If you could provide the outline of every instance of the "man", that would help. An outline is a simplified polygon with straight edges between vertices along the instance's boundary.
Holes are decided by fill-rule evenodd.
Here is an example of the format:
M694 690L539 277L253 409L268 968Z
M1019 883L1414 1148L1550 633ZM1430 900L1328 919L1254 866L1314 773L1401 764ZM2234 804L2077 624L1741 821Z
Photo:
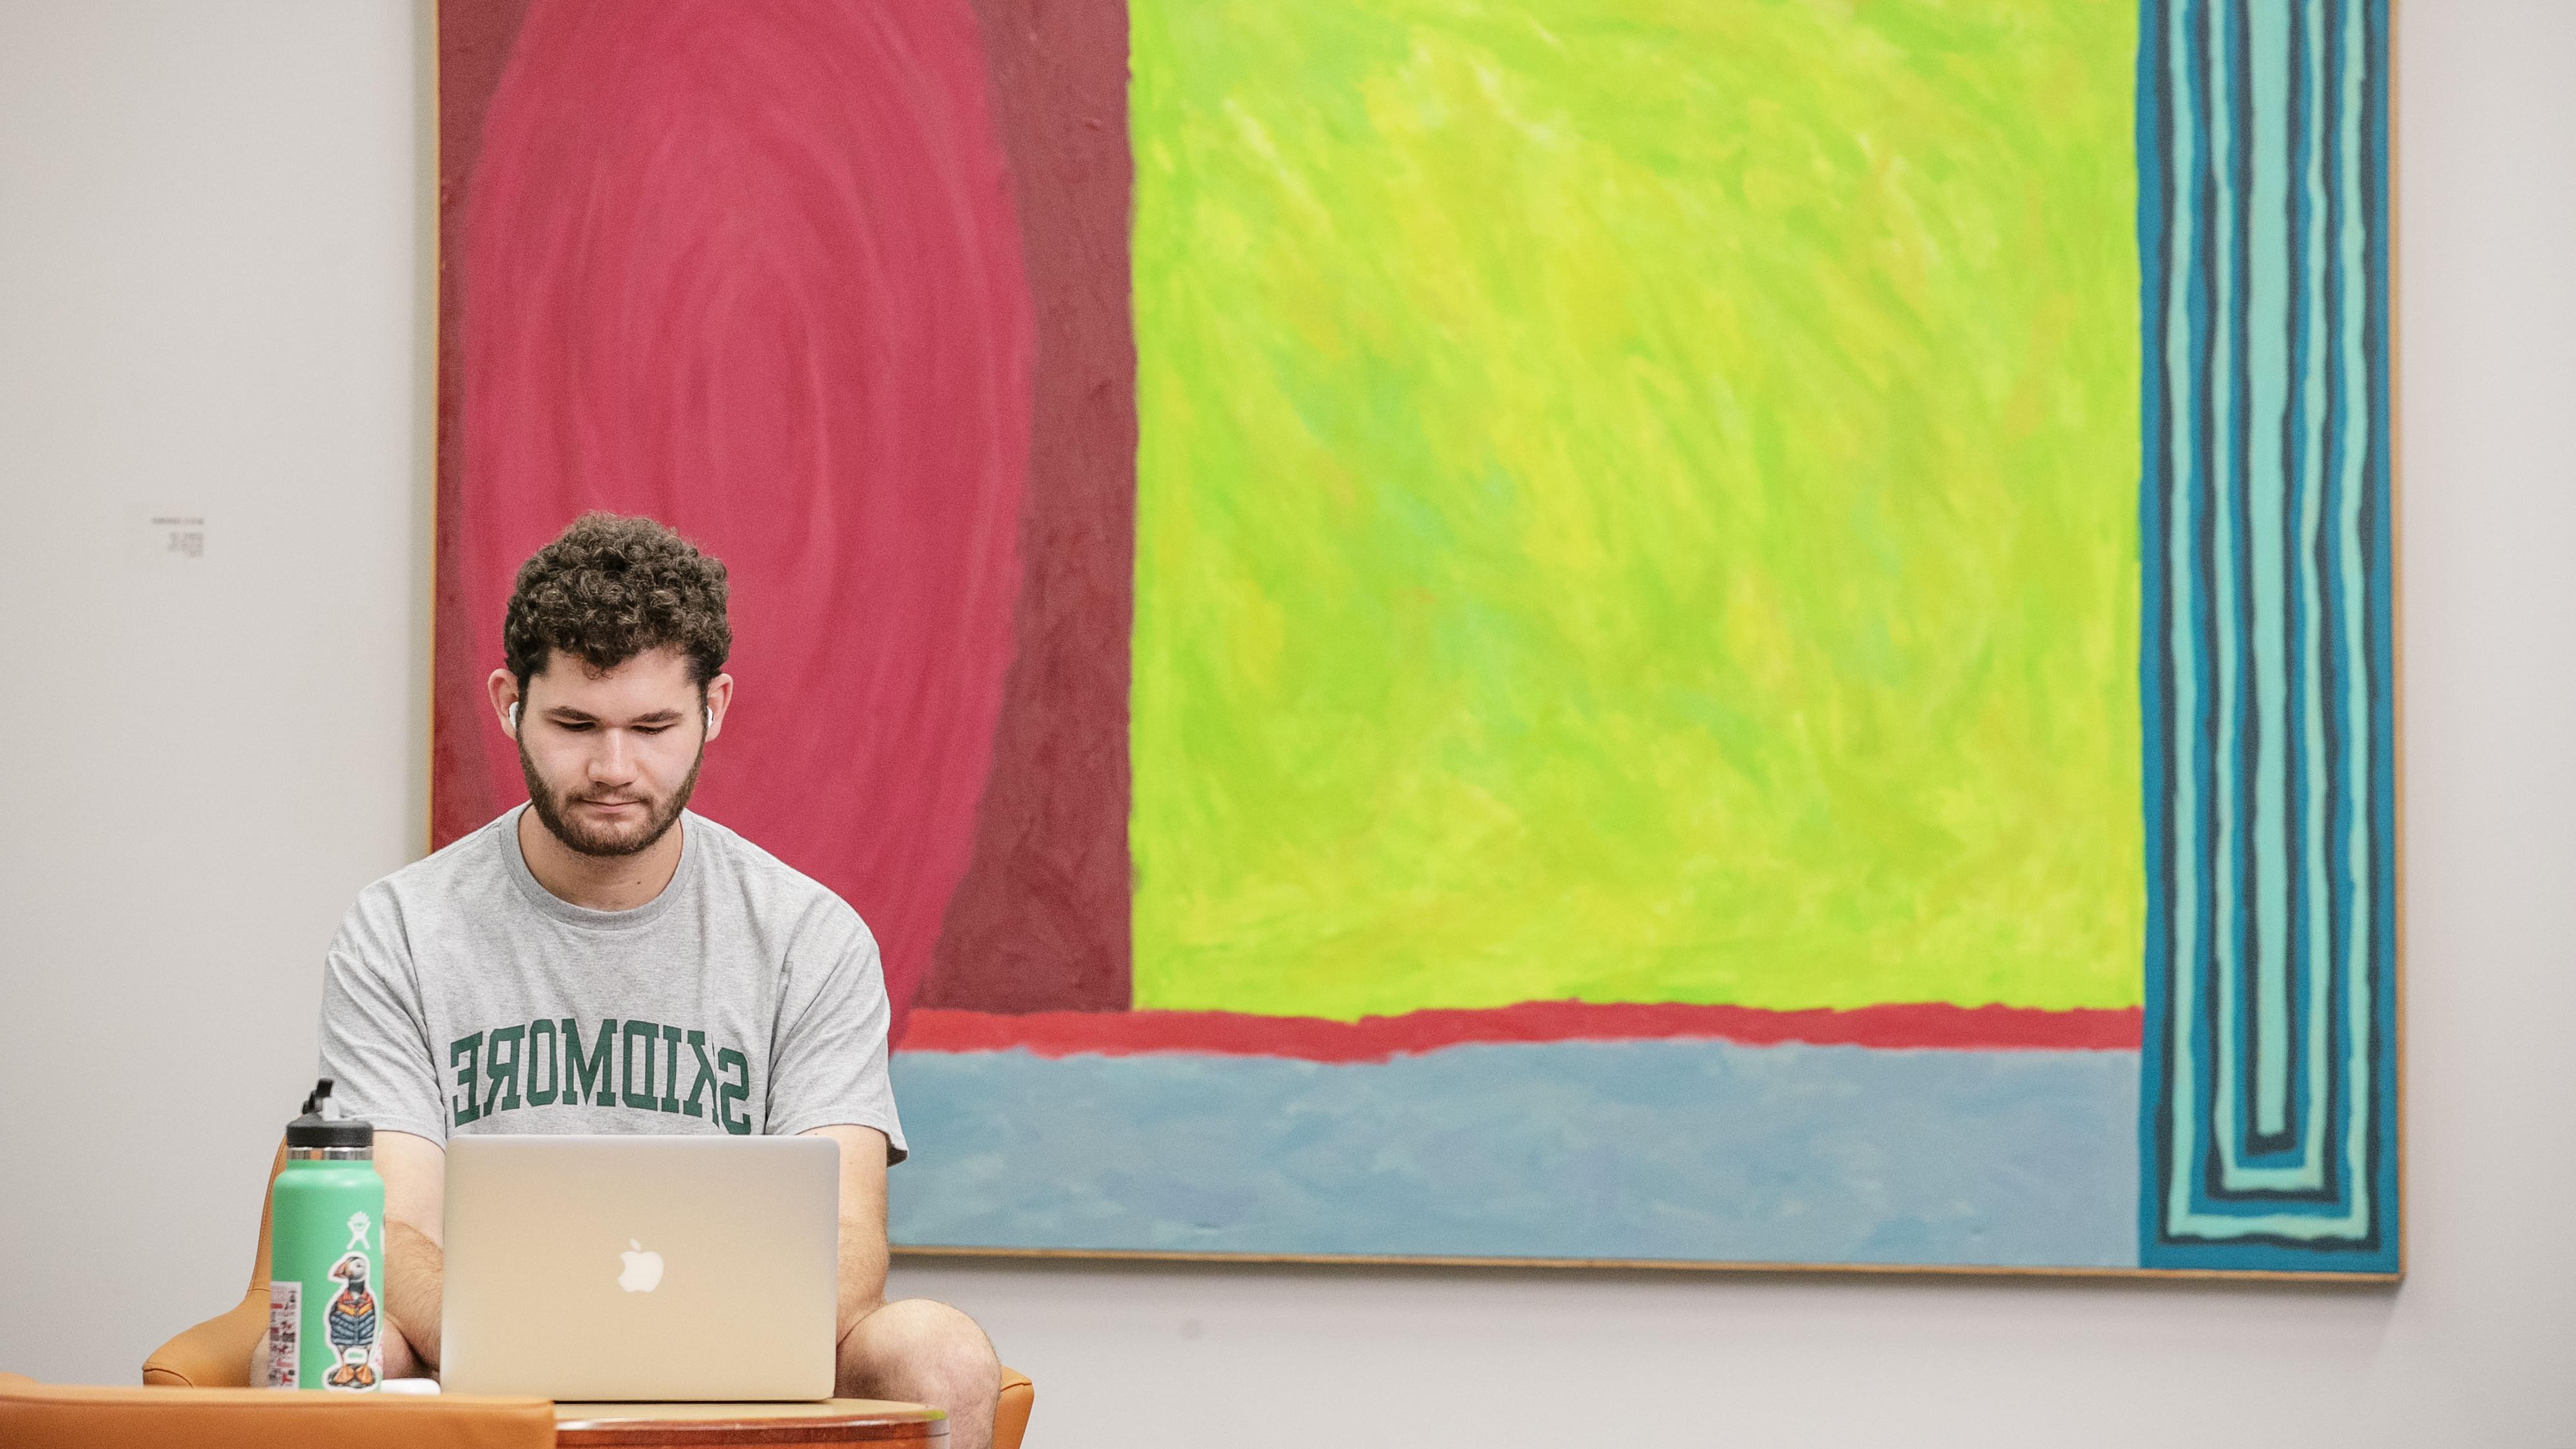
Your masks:
M906 1150L887 1079L889 1009L876 944L860 917L830 891L687 807L706 744L719 736L732 693L724 568L657 522L596 513L583 517L521 567L505 616L503 666L487 680L495 721L516 740L530 803L362 891L329 951L320 1063L344 1103L376 1125L376 1164L387 1186L386 1374L434 1373L439 1360L443 1141L457 1133L803 1133L833 1138L841 1146L838 1393L922 1402L946 1409L960 1449L987 1443L999 1375L993 1349L965 1314L925 1300L886 1303L885 1172Z

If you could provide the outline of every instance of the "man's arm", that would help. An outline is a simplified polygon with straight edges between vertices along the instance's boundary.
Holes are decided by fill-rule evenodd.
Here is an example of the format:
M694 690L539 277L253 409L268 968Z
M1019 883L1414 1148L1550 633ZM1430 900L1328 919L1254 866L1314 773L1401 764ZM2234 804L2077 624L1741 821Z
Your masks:
M385 1239L387 1261L383 1281L386 1316L395 1331L383 1341L387 1377L433 1376L439 1363L442 1303L444 1151L441 1145L408 1133L379 1130L375 1136L375 1165L386 1186Z
M886 1187L887 1136L875 1128L843 1124L816 1127L801 1135L831 1138L840 1145L838 1260L838 1307L836 1341L845 1338L859 1322L882 1305L888 1265Z

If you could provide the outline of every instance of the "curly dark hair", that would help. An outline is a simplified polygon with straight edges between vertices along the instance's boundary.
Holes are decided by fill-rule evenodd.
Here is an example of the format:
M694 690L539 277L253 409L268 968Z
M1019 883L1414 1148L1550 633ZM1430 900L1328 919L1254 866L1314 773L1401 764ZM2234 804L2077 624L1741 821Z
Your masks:
M555 650L578 657L592 670L606 671L652 649L670 647L683 652L700 693L726 663L732 639L726 611L728 586L726 567L656 520L595 511L579 518L520 567L504 621L505 662L524 692Z

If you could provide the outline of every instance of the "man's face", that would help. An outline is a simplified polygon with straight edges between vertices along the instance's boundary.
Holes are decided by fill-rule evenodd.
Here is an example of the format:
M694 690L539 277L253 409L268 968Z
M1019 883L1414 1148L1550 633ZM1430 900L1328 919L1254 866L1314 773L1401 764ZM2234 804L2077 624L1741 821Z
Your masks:
M664 648L640 655L604 673L593 674L580 659L556 651L528 684L517 732L520 760L533 807L547 829L573 851L596 857L626 856L645 850L659 840L677 819L693 789L706 737L700 692L692 682L684 655Z

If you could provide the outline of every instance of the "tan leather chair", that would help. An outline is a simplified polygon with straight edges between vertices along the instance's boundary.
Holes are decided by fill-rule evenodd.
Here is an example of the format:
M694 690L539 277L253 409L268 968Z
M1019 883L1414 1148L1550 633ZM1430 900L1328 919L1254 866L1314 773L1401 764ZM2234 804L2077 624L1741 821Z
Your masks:
M557 1440L554 1407L546 1400L447 1396L371 1396L360 1402L343 1395L273 1393L242 1388L183 1390L48 1386L20 1376L0 1373L0 1444L19 1449L154 1449L183 1445L196 1449L342 1449L361 1443L372 1449L551 1449Z
M144 1385L159 1388L246 1388L252 1350L265 1328L271 1268L269 1194L264 1192L259 1237L251 1280L241 1303L222 1315L189 1329L158 1348L143 1364ZM1005 1366L996 1410L993 1435L994 1449L1019 1449L1034 1404L1033 1381ZM272 1181L285 1164L285 1147L281 1141L269 1175ZM427 1443L480 1444L480 1440L423 1440ZM49 1393L112 1392L85 1390L45 1390ZM15 1446L19 1440L0 1435L0 1442ZM495 1403L512 1401L459 1399L463 1402ZM295 1399L328 1399L319 1395L295 1395ZM546 1442L552 1443L550 1409ZM270 1442L248 1437L242 1443Z

